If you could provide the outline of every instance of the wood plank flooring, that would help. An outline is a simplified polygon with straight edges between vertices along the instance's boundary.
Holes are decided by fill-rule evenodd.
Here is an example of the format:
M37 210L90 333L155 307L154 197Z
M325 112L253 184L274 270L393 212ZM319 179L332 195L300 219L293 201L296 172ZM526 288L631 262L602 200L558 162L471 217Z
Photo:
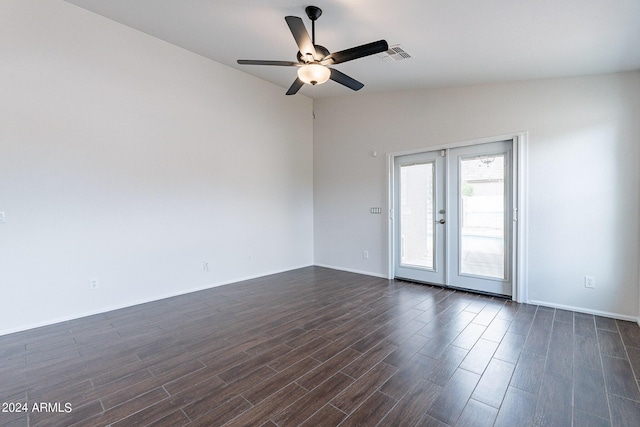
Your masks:
M311 267L0 337L0 422L0 426L425 426L640 426L640 328L634 323L525 304L422 285L387 280L316 267ZM27 405L27 412L17 412L15 404Z

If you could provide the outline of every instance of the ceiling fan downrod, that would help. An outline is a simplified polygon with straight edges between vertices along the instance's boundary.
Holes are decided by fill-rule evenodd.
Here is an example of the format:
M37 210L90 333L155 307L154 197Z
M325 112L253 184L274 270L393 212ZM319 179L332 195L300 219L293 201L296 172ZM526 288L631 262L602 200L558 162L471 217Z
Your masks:
M308 17L312 22L312 42L315 46L315 21L322 15L322 11L319 7L313 6L309 6L305 8L305 11Z

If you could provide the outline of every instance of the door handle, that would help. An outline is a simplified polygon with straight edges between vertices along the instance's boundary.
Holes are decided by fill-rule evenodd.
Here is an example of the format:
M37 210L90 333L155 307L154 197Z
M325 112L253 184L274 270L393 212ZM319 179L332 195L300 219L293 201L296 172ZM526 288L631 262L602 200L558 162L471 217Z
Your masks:
M440 224L445 224L445 219L443 218L439 220L434 221Z

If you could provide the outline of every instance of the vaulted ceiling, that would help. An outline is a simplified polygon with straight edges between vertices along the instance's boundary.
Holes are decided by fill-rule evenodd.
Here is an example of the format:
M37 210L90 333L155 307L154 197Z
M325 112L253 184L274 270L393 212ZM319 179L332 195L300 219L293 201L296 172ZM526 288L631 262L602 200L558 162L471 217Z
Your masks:
M298 49L283 17L288 15L301 16L311 33L311 25L303 10L310 4L320 7L324 12L316 24L316 42L333 52L385 38L391 46L400 44L413 58L389 62L376 55L337 65L336 68L365 84L360 93L417 89L605 73L640 69L640 0L303 0L65 0L71 3L168 42L283 87L283 95L296 77L296 68L237 65L236 59L261 59L295 61ZM299 93L314 97L342 96L357 93L330 81L315 87L306 85Z

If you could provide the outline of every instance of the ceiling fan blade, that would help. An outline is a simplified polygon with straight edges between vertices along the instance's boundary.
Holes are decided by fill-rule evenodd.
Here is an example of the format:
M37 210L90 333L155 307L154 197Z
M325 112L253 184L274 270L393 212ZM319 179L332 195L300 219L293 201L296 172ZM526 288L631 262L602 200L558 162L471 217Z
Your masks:
M331 72L330 79L347 87L355 91L361 89L364 85L364 84L335 69L330 69Z
M388 43L384 40L381 40L341 51L332 53L321 62L324 64L337 64L372 55L388 50Z
M243 65L259 65L282 66L297 66L301 65L298 62L286 61L260 60L237 60L237 63Z
M317 56L315 48L306 28L301 18L294 16L286 16L285 19L290 29L295 40L302 55L311 54L315 60Z
M286 93L286 95L292 95L296 94L299 90L304 84L305 83L298 78L296 78L296 79L290 87Z

